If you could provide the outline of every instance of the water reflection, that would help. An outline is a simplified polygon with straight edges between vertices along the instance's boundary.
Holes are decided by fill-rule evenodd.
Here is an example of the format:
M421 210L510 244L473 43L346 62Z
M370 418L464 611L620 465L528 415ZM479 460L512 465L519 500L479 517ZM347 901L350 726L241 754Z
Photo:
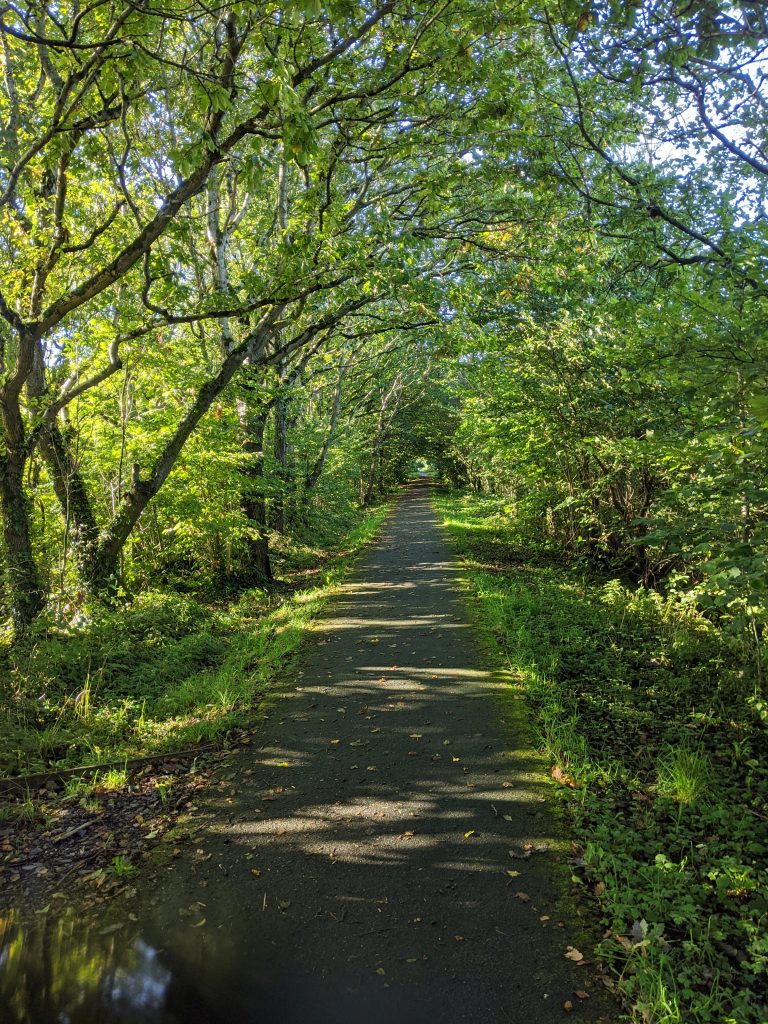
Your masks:
M171 988L172 972L162 964L158 951L140 937L129 939L86 929L73 918L53 919L31 927L23 925L10 915L0 921L0 1019L9 1024L77 1024L94 1021L133 1022L138 1020L163 1024L179 1019L167 1007L167 996Z
M254 955L238 930L212 935L157 923L123 928L110 934L86 926L73 916L45 919L34 925L21 924L13 915L0 918L0 1021L4 1024L230 1024L351 1024L364 1018L367 1024L382 1024L396 1020L402 1024L422 1024L423 1012L409 1005L405 991L368 991L350 987L344 974L327 975L320 983L306 976L299 964L275 960L271 942L264 940L263 957Z

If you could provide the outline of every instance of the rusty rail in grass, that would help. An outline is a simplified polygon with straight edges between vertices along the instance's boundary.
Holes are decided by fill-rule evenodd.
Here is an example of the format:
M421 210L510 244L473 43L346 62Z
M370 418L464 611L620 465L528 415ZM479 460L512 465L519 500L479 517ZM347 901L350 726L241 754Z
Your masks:
M182 760L221 748L221 744L212 743L184 750L71 768L53 769L43 772L0 779L0 795L38 790L45 787L50 782L62 782L69 778L80 776L86 778L109 770L124 770L129 772L144 765L167 761Z

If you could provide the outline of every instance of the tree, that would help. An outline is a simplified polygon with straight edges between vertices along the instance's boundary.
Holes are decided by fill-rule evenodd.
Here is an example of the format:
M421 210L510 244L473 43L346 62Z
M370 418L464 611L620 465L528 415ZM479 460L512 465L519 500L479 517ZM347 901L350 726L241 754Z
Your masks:
M7 266L0 307L5 323L3 406L5 452L0 477L10 593L16 625L24 629L42 605L44 591L32 549L24 471L34 447L39 445L67 516L72 518L81 574L87 587L101 591L114 571L115 560L148 503L162 487L188 437L245 360L271 358L283 315L293 303L303 310L308 293L353 281L355 273L328 274L318 262L351 258L332 219L333 183L341 149L350 153L345 175L356 196L340 227L372 225L372 183L397 164L397 147L379 144L379 153L368 158L359 140L368 133L402 125L407 105L430 105L435 71L454 51L450 8L445 18L422 19L391 1L360 15L352 11L284 16L255 4L210 13L190 5L178 17L135 10L62 12L56 21L21 11L5 27L7 166L1 202L5 213ZM59 421L65 407L120 372L125 346L155 336L156 329L219 320L224 335L245 317L250 318L178 422L147 475L137 469L110 524L99 528L70 442ZM305 169L304 202L315 211L321 237L293 242L282 227L260 261L274 248L280 263L266 282L254 273L227 281L219 257L230 240L213 215L221 165L241 160L247 189L257 190L281 151ZM186 213L208 191L207 239L217 253L198 295L185 267L175 279L180 241L191 226ZM112 325L104 344L89 348L80 338L106 320ZM317 307L318 322L295 335L306 342L328 327L328 314ZM361 46L390 54L386 65L362 59ZM306 168L315 149L323 150L314 183ZM390 182L385 187L406 198L417 186ZM337 319L355 306L350 298L335 305ZM36 115L22 124L19 111L28 105ZM74 223L89 225L88 232L73 238ZM140 295L144 315L132 308Z

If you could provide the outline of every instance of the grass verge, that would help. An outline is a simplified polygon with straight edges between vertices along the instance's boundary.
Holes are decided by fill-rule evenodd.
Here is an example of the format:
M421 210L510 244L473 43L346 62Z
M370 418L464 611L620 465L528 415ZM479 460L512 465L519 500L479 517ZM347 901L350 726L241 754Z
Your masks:
M575 569L552 563L523 545L499 501L474 497L436 496L435 505L465 561L469 583L533 713L572 832L584 850L574 871L574 883L591 891L606 926L597 954L612 966L616 985L637 1020L647 1024L766 1024L768 1012L768 736L751 700L755 695L736 645L694 610L644 591L631 591L616 581L588 581Z
M170 593L145 593L118 611L98 611L87 625L42 633L24 645L0 650L0 777L133 758L213 741L253 719L254 709L299 648L309 623L348 570L357 552L376 535L388 511L384 506L367 513L351 532L320 550L300 549L291 564L284 558L282 575L289 586L276 590L250 589L225 605L204 604L188 596Z

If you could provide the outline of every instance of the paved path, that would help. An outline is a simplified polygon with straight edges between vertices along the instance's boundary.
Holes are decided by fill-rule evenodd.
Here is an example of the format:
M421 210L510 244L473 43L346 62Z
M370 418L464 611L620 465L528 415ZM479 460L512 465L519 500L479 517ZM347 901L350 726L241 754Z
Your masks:
M573 991L590 987L587 971L565 959L568 944L577 942L568 919L559 927L555 857L551 851L526 854L526 844L541 845L552 841L552 823L542 795L546 790L534 763L502 722L499 686L485 670L458 592L457 566L438 528L424 485L415 485L402 500L384 532L314 631L298 685L279 698L252 747L233 756L231 779L212 791L198 809L206 823L193 852L159 874L155 942L165 946L161 959L174 973L166 1004L172 1019L261 1021L273 1024L334 1024L508 1022L529 1024L598 1019L598 993L582 1004Z

